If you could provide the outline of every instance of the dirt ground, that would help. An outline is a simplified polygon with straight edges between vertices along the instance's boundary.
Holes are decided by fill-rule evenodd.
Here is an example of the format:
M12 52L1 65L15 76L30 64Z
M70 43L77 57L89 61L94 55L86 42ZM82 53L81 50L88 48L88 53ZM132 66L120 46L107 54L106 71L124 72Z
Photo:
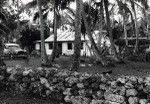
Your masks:
M112 76L117 77L121 75L131 75L142 76L146 76L150 75L150 62L137 62L125 61L125 64L116 64L115 67L102 67L101 65L97 64L93 64L89 62L82 62L80 68L79 72L96 73L100 73L105 72L111 70L112 70ZM35 68L40 66L40 59L39 57L33 58L35 57L31 57L31 58L27 60L28 59L21 59L9 60L5 60L6 65L8 66L12 66L19 65L25 67L30 67ZM60 56L62 57L56 59L55 64L55 65L59 67L60 71L62 69L70 69L71 67L72 62L71 60L72 58L64 56Z

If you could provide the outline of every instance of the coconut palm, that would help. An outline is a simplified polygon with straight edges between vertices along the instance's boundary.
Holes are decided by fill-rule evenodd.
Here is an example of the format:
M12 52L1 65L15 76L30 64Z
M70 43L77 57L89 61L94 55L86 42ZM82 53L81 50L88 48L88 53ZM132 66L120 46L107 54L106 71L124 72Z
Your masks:
M108 32L111 45L111 51L112 51L114 55L114 59L117 61L119 61L119 60L115 46L113 39L112 32L111 24L110 21L110 17L108 9L109 4L108 0L104 0L104 6L106 14L107 30Z
M41 34L41 65L45 65L47 63L45 51L45 44L44 40L45 42L44 35L44 24L42 12L41 4L41 0L37 0L38 9L39 9L40 22L40 26L41 32L40 30Z
M58 48L57 45L58 47L57 42L57 34L58 20L58 16L60 15L59 12L60 8L62 10L66 9L71 10L66 6L71 2L75 0L64 0L66 1L62 0L56 0L58 1L54 0L53 2L54 8L53 6L54 10L54 43L53 41L54 45L53 43L53 49L51 57L51 61L53 62L56 56L57 48Z
M5 36L9 33L9 29L7 27L5 23L7 22L7 20L5 12L3 8L4 3L5 5L5 0L1 0L0 3L0 48L1 46L0 51L0 66L3 66L4 64L4 62L2 58L3 54L4 46L4 36Z
M138 37L139 39L138 31L137 20L137 16L135 6L135 2L134 4L135 0L130 0L131 5L133 12L135 18L134 19L135 33L136 37L136 41L134 50L134 54L137 54L138 50Z
M99 14L100 16L99 21L100 21L99 25L100 35L102 35L103 26L104 14L103 10L104 12L103 7L103 2L105 1L101 0L100 5L100 10ZM100 37L102 36L99 36L99 38L98 43L100 48L101 43L100 39L101 41Z
M46 17L49 11L46 9L50 9L50 11L53 7L55 9L53 9L54 13L54 24L53 22L54 26L54 43L53 41L54 44L52 53L51 57L51 61L54 61L55 55L57 48L57 31L58 21L57 23L58 19L59 14L58 14L60 9L67 9L68 7L67 6L69 3L70 2L75 0L64 0L66 1L62 0L56 0L58 1L54 0L50 0L52 1L46 0L42 0L41 3L42 6L47 7L49 8L45 8L41 10L43 14L44 11L46 11L45 15L43 16ZM25 8L27 7L27 8L35 7L36 3L36 1L33 1L29 3L26 5L27 6L22 8L24 9ZM47 4L53 4L51 5L52 7L48 7L49 5ZM38 13L37 16L38 18Z
M56 54L57 50L56 52L57 48L57 28L58 24L57 26L58 20L58 10L57 5L55 0L54 2L54 43L53 41L54 45L53 43L53 49L51 57L52 63L54 61Z
M98 48L92 36L92 32L90 26L91 28L91 23L87 21L87 18L85 17L87 17L85 12L83 3L81 0L82 11L82 15L84 22L84 24L86 29L86 33L87 33L91 43L92 44L94 49L94 54L95 52L96 56L98 59L102 64L103 65L105 66L106 64L106 62L100 53L101 53Z
M118 5L119 9L118 13L122 15L123 18L123 22L124 34L126 46L128 45L127 34L126 25L127 23L126 24L127 15L129 14L130 15L132 20L133 20L132 12L130 10L127 4L126 5L126 0L124 2L124 4L121 0L117 0Z
M148 32L148 16L147 16L147 10L148 10L149 6L148 6L148 0L136 0L135 5L136 5L141 8L143 14L144 24L145 24L145 27L144 28L145 28L148 35L149 32ZM137 3L136 2L139 2L141 5L140 5ZM142 5L142 6L141 6Z
M74 50L74 55L73 62L71 70L75 71L79 69L80 63L80 56L81 48L80 50L81 42L81 18L82 20L81 13L82 10L81 5L81 1L83 0L76 0L76 8L75 23L75 35Z

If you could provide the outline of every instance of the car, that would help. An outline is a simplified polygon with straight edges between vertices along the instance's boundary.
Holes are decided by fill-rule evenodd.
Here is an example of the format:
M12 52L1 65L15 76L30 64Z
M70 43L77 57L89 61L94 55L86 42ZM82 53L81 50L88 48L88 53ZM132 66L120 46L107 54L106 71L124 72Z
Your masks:
M4 57L8 57L9 59L16 58L28 58L28 55L26 50L22 49L21 48L19 44L13 43L5 43L4 46L4 50L3 55Z

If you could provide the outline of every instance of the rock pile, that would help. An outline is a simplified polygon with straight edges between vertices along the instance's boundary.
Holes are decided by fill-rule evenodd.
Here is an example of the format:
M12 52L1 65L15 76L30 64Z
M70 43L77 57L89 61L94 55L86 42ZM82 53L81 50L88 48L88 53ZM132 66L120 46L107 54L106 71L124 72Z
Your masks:
M22 94L33 95L37 95L41 97L47 98L51 98L70 103L75 104L150 104L150 76L146 77L127 76L123 76L117 79L112 80L111 76L107 75L99 74L92 74L84 73L72 72L65 70L60 70L60 71L54 68L45 69L43 68L39 68L35 70L25 68L21 69L17 67L18 68L7 68L7 70L1 70L0 73L0 81L1 85L5 85L5 87L15 91L21 92Z

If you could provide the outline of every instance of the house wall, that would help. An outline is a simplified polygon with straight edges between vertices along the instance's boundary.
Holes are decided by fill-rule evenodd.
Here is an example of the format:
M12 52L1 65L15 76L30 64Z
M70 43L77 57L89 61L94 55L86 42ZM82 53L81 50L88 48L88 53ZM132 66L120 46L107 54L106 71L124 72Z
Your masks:
M62 43L62 54L65 55L71 55L75 52L74 51L73 49L69 50L68 48L68 44L69 43L66 42Z
M49 49L49 43L45 43L45 47L47 55L51 55L52 53L52 49Z
M66 42L62 44L62 48L63 46L62 50L62 54L69 55L73 55L74 51L74 45L71 51L70 49L69 51L68 47L68 43ZM85 56L91 56L90 52L88 48L88 47L84 41L83 45L83 49L81 49L81 56L87 55Z
M73 55L74 51L74 45L71 50L69 49L68 48L68 42L63 42L62 45L62 55ZM88 48L88 47L84 41L83 44L83 49L81 49L81 56L86 55L87 56L91 56L90 52ZM51 55L52 51L52 49L49 49L49 43L45 43L46 53L49 55ZM35 49L38 50L40 50L40 43L36 43L35 45Z
M40 50L40 43L36 43L35 45L35 49L38 50Z

